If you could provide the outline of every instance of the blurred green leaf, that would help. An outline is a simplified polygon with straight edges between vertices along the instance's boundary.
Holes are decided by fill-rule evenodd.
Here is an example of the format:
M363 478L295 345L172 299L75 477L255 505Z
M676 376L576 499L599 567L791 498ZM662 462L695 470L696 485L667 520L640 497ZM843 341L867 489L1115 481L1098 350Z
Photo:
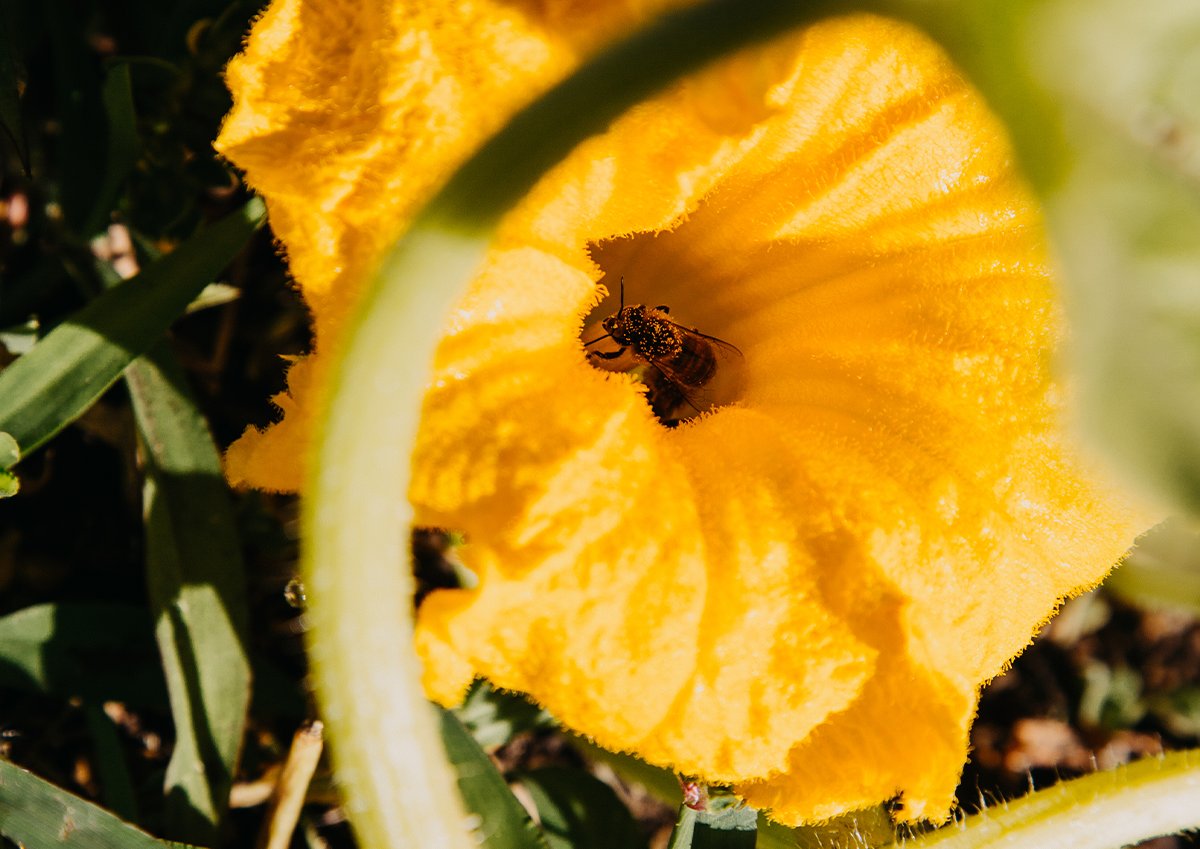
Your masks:
M149 616L143 608L113 603L65 603L35 605L0 618L0 685L28 691L83 697L90 702L119 701L141 706L165 708L168 703Z
M135 792L114 723L101 707L90 701L84 707L86 722L92 738L103 798L108 809L127 822L137 822L138 817Z
M1200 687L1193 685L1186 685L1176 689L1169 694L1155 697L1150 701L1150 709L1172 734L1182 738L1193 737L1200 737Z
M0 372L0 429L13 435L25 457L82 413L111 386L131 362L150 347L222 268L233 258L266 217L263 202L255 198L239 210L203 230L129 280L101 295L42 339L31 350Z
M1146 713L1146 707L1141 699L1143 686L1142 678L1136 671L1125 667L1112 668L1108 664L1093 660L1084 670L1084 687L1078 710L1078 722L1085 727L1100 727L1111 730L1131 728L1139 722Z
M0 123L11 138L24 170L28 175L30 167L28 146L20 111L20 81L12 52L12 44L6 16L0 13Z
M600 761L610 766L617 775L627 782L639 784L657 798L673 806L681 806L683 797L679 780L675 773L668 769L651 765L633 755L608 751L579 736L572 735L571 742L583 755L594 761Z
M166 773L167 805L164 824L167 835L210 846L216 846L237 763L250 695L250 668L244 643L249 621L244 576L235 520L216 450L204 420L192 398L184 374L164 339L127 369L126 378L145 455L144 507L146 519L147 581L176 729L176 744Z
M1024 167L1044 201L1072 329L1070 364L1081 380L1082 423L1134 479L1193 515L1200 513L1200 96L1200 4L1187 0L883 0L869 7L913 19L942 40L1007 123Z
M170 844L157 840L99 807L65 791L5 760L0 760L0 834L26 849L166 849Z
M479 678L474 682L462 704L452 710L480 746L486 750L503 745L521 732L552 725L553 721L548 712L518 694L495 690L485 679Z
M518 778L535 802L549 849L637 849L648 846L647 840L627 808L611 787L584 770L561 767L548 767L518 774Z
M451 711L441 710L441 736L449 761L457 773L459 790L466 808L480 820L474 830L482 846L492 849L548 849L546 842L529 815L521 805L484 751Z
M105 229L119 197L120 190L126 178L138 161L139 149L136 118L128 63L119 63L110 69L104 83L102 95L108 126L108 146L103 178L93 209L80 234L86 239Z
M1138 541L1137 545L1103 584L1106 590L1136 604L1156 608L1170 608L1200 615L1200 535L1177 520L1170 520L1155 527Z

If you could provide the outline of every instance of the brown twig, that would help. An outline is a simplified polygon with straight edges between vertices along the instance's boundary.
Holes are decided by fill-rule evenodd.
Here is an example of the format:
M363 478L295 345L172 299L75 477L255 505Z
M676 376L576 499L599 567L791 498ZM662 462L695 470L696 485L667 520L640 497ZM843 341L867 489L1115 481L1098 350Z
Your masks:
M256 845L256 849L287 849L299 818L309 784L316 768L323 746L323 724L318 720L301 727L294 736L290 750L269 805Z

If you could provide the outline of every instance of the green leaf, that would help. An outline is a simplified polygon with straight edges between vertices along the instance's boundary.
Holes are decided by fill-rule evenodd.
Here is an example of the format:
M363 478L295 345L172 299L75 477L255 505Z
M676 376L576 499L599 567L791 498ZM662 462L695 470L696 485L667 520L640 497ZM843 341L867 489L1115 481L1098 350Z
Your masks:
M478 744L486 750L503 745L511 740L516 734L553 724L549 713L519 694L500 691L491 687L485 679L480 678L475 681L461 705L453 709L456 716L470 732Z
M8 469L20 460L20 450L15 439L8 433L0 432L0 499L16 495L19 490L19 478Z
M443 710L441 714L441 735L448 759L456 772L458 787L466 808L480 820L474 830L482 846L492 849L548 849L547 844L530 817L510 790L505 780L479 745L452 712Z
M114 723L101 707L89 701L84 707L86 721L93 743L104 802L107 808L127 822L136 822L138 818L135 793L118 735Z
M193 400L181 368L164 339L127 369L126 378L145 455L145 493L147 580L176 731L176 743L165 778L168 796L165 829L170 836L215 847L225 812L239 754L250 693L250 668L245 645L248 617L241 553L232 507L221 472L220 461L203 418Z
M692 844L695 849L755 849L759 816L756 810L746 807L732 807L722 811L707 811L698 813Z
M81 697L90 702L117 701L141 707L165 709L170 706L152 619L145 608L119 604L67 602L32 606L0 618L0 686L31 692L53 693L66 697ZM253 680L252 712L302 720L307 705L297 685L263 654L251 653Z
M85 239L106 228L125 179L138 161L139 149L135 111L132 93L129 63L120 63L111 68L104 83L102 95L108 126L108 146L104 177L91 213L82 230Z
M170 844L157 840L101 808L65 791L5 760L0 760L0 834L26 849L166 849Z
M231 260L265 219L265 205L255 198L239 210L203 230L129 280L100 296L58 327L0 373L0 429L13 435L25 457L82 413L119 378L123 370L157 340L203 288Z
M187 313L192 313L231 302L241 297L241 290L228 284L218 283L209 283L187 307Z
M51 692L99 703L110 700L163 709L168 703L149 616L143 608L117 604L69 603L35 605L0 618L0 685L32 692Z
M12 46L5 14L0 14L0 122L14 144L25 173L29 174L30 168L28 147L20 112L20 82L12 51Z
M611 787L584 770L559 767L549 767L522 773L517 776L535 802L549 849L637 849L648 845L636 821Z
M1193 515L1200 513L1200 229L1200 33L1200 5L1190 0L903 0L885 0L871 7L913 19L939 37L1006 121L1023 165L1044 202L1072 330L1069 363L1080 379L1082 425L1136 481Z
M0 467L7 469L10 468L18 462L20 458L20 450L16 440L9 434L5 432L0 432Z
M755 809L733 805L714 811L696 811L681 804L679 818L667 849L752 849L756 846L759 815Z
M697 811L681 803L676 824L668 844L668 849L691 849L695 828Z

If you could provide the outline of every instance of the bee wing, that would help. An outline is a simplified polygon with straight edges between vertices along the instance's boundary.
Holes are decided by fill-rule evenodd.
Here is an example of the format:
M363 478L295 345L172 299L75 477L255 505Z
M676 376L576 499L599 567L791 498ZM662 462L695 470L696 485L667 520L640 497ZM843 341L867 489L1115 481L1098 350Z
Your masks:
M681 332L694 340L703 340L712 371L698 381L696 364L685 360L672 363L656 362L663 374L661 382L672 387L666 394L669 400L672 395L678 400L672 417L683 419L735 402L742 396L745 388L745 359L740 349L725 340L676 324Z
M688 328L673 321L665 319L684 334L702 338L713 344L714 351L719 356L729 358L744 359L742 352L736 346L722 339L701 332L693 328Z

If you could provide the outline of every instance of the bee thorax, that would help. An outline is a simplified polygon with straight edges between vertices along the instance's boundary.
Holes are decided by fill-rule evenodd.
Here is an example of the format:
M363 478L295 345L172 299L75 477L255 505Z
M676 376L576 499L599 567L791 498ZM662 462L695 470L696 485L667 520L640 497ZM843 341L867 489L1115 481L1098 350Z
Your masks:
M673 322L655 314L643 305L626 307L605 321L604 326L619 344L632 346L641 357L651 361L669 359L678 356L683 349L683 334Z

